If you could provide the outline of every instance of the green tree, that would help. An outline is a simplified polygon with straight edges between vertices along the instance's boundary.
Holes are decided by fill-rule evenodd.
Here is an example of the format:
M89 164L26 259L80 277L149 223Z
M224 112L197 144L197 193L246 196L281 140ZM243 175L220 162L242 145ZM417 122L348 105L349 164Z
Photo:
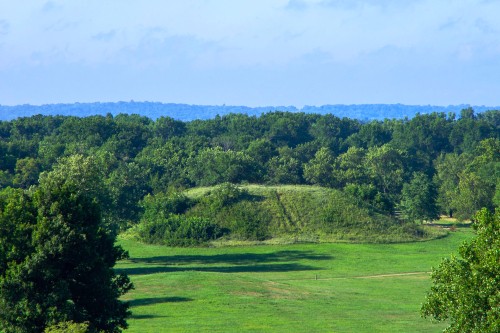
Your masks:
M139 219L140 208L139 207L139 201L143 199L145 195L151 192L148 183L148 179L146 171L141 166L134 162L126 163L120 162L117 168L113 170L109 176L105 181L109 195L110 202L109 209L109 213L108 217L113 226L122 228L131 223L136 223Z
M19 159L17 160L15 170L15 175L13 180L13 184L23 188L27 188L32 185L36 184L40 171L39 166L37 162L34 158L26 157L28 158Z
M484 208L476 214L473 225L477 234L475 238L463 244L459 250L460 257L452 257L443 261L438 268L433 270L432 276L433 284L421 309L422 315L440 321L448 320L450 324L444 332L451 333L495 333L500 332L500 285L499 281L500 273L500 209L493 214Z
M398 194L402 186L404 178L404 157L403 152L388 145L384 145L380 147L373 147L368 150L366 157L366 166L368 174L378 188L382 193L394 196L394 195Z
M420 221L437 219L439 216L439 211L436 203L437 197L437 191L434 185L424 173L419 172L414 173L413 177L409 183L405 183L402 190L400 207L406 220L413 221Z
M24 191L20 189L6 188L0 192L0 277L4 274L8 268L9 263L14 262L21 262L27 253L33 251L33 247L31 241L31 235L36 222L36 208L33 203L30 196Z
M357 132L352 135L347 139L347 143L352 146L366 148L364 149L377 146L381 146L387 143L391 140L391 133L384 122L378 121L372 121L362 125L358 132Z
M245 152L256 161L261 165L263 165L274 156L276 155L276 150L272 143L268 140L264 139L258 139L251 142Z
M483 207L491 208L495 188L490 186L484 179L474 172L465 172L460 175L460 178L457 196L454 198L452 203L457 209L455 216L461 220L467 220L473 217L474 213L478 210Z
M159 117L155 122L153 126L153 134L158 137L165 141L175 136L179 136L183 135L186 131L186 124L180 121L173 119L169 117Z
M178 143L173 140L169 140L163 144L160 140L155 140L152 144L148 144L137 156L134 161L140 165L141 169L147 170L147 175L150 177L149 184L154 193L166 191L171 186L180 187L185 186L189 183L186 172L187 150Z
M449 140L456 152L467 152L472 153L480 141L489 137L496 130L484 119L477 119L472 108L461 110L461 116L459 120L455 122L449 136ZM498 132L498 127L496 131Z
M7 170L8 171L2 170L0 170L0 188L4 188L12 185L12 181L13 177L11 173Z
M309 183L332 187L335 185L335 180L333 176L333 171L335 167L335 159L331 153L327 148L321 148L315 155L315 157L308 162L308 163L304 165L304 177Z
M44 330L44 333L87 333L89 332L88 325L87 323L77 323L70 321L68 322L62 322L52 326L48 327Z
M348 137L359 130L359 123L358 121L346 118L341 119L331 114L326 114L317 119L310 127L310 133L314 138L323 147L328 147L336 156L341 152L344 141Z
M456 203L456 199L458 195L458 186L460 182L460 176L464 171L466 163L469 158L466 154L458 155L454 153L442 154L434 161L436 172L433 179L436 184L438 189L438 204L442 212L447 214L451 217L453 217L453 213L457 210Z
M417 115L409 121L398 122L393 131L391 145L397 149L408 152L408 159L412 162L407 164L411 171L422 171L429 173L432 168L432 161L441 153L450 151L450 144L448 138L450 130L450 121L444 113L430 113L432 114Z
M113 269L116 261L125 258L128 254L120 247L114 245L115 236L106 231L102 222L98 194L100 176L91 161L80 156L70 158L49 173L42 173L39 187L28 192L8 190L0 198L0 256L4 265L0 267L0 328L4 333L43 332L45 328L67 321L78 323L88 322L90 331L118 332L127 327L128 305L118 299L133 286L126 275L117 275Z
M225 182L238 183L244 181L255 181L258 177L258 168L257 164L250 156L243 152L239 152L231 150L224 151L221 147L203 149L199 154L188 159L187 164L188 174L192 181L201 186L213 185Z
M293 150L288 147L284 147L279 150L279 156L272 157L268 162L266 167L267 171L267 175L270 183L275 184L298 184L302 183L302 166L300 162L297 158L293 157Z
M346 152L338 156L336 160L339 167L338 170L334 169L334 172L343 185L350 184L360 184L368 182L368 171L366 168L366 150L362 148L350 147Z
M475 150L475 158L466 165L466 167L459 176L459 181L456 194L452 200L452 204L456 207L457 211L456 216L461 219L470 219L478 209L485 207L493 210L495 193L500 177L500 140L491 138L479 142Z

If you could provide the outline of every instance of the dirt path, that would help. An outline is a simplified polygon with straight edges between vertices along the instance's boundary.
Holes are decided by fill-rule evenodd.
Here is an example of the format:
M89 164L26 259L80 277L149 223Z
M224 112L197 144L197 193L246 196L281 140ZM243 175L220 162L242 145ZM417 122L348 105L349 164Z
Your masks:
M367 278L379 278L396 277L401 276L420 275L427 275L431 273L432 272L408 272L404 273L401 273L387 274L371 275L365 276L349 277L352 278L362 279Z
M311 279L316 280L337 280L360 279L365 279L388 278L394 277L415 276L422 276L426 275L428 276L432 273L430 272L406 272L402 273L384 274L370 275L362 276L340 277L322 277L321 274L317 274ZM274 281L277 283L293 280L311 280L306 278L307 279L301 278L303 279L286 279Z

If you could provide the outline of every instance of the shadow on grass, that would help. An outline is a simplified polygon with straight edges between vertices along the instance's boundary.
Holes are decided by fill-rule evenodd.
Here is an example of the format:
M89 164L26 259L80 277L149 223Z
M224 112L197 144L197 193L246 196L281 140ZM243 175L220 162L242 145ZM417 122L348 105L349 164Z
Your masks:
M131 275L139 275L159 273L186 271L214 272L225 273L256 272L281 272L296 271L317 270L312 266L302 264L295 262L301 260L331 260L332 256L329 255L317 254L311 251L280 251L276 252L260 254L250 253L233 254L203 255L185 255L165 256L142 258L130 258L128 261L135 264L143 264L139 267L123 268L117 269L117 272L121 272Z
M166 318L166 316L148 315L136 315L132 314L130 317L130 319L134 319L138 320L149 319L162 318Z
M265 264L263 265L226 266L188 266L184 267L174 266L146 266L131 268L123 268L115 270L119 273L125 273L128 275L142 275L160 273L165 273L185 271L214 272L223 273L259 272L284 272L295 271L318 270L315 267L306 265L296 264Z
M130 318L135 319L153 319L157 317L153 315L136 315L132 314L130 317Z
M139 306L143 306L162 303L170 303L185 302L189 302L193 300L194 299L183 297L161 297L157 298L146 298L136 299L128 301L131 307Z
M220 263L236 265L246 265L258 263L283 262L287 262L301 260L331 260L333 256L321 254L317 254L311 251L280 251L276 252L260 254L250 253L228 254L208 255L185 255L165 256L141 258L130 258L129 261L135 263L157 264L168 265L181 265L204 264L216 264Z

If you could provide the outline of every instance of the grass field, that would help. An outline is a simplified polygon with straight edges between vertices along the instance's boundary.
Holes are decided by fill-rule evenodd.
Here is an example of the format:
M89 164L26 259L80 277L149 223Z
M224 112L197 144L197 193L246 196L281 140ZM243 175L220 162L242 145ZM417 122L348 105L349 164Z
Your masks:
M130 259L119 263L118 269L129 274L136 288L123 298L131 301L132 314L127 332L368 332L441 332L445 325L433 323L420 318L419 308L430 285L429 273L432 266L437 266L441 259L456 251L459 245L473 234L468 228L459 228L448 237L426 242L395 244L307 244L210 248L173 248L141 244L131 240L120 240L120 244L130 252Z

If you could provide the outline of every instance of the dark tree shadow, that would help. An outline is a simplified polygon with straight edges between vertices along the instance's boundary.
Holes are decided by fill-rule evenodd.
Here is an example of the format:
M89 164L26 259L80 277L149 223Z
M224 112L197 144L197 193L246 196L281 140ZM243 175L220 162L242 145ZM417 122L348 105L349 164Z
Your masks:
M206 255L185 255L165 256L142 258L129 258L129 262L142 265L139 267L123 268L117 269L117 272L121 272L131 275L137 275L186 271L216 272L223 273L258 272L279 272L298 271L317 270L312 266L302 264L295 262L301 260L331 260L333 257L329 255L317 254L311 251L278 251L278 252L259 254L252 253L230 254Z
M171 303L184 302L188 302L193 301L193 299L185 297L160 297L158 298L146 298L136 299L128 301L131 307L149 305L163 303Z
M125 273L128 275L142 275L160 273L165 273L187 271L212 272L225 273L257 272L278 272L301 271L317 270L318 268L312 266L297 264L264 264L262 265L225 266L150 266L146 266L131 268L127 268L115 269L119 273Z
M165 256L141 258L130 258L129 261L135 263L159 264L166 265L181 265L204 264L216 264L220 263L236 265L245 265L257 263L278 262L287 262L301 260L330 260L334 258L331 255L317 254L311 251L280 251L276 252L260 254L250 253L226 254L212 255L185 255Z
M136 319L140 320L145 319L164 318L166 318L166 316L148 315L135 315L133 314L129 317L132 319Z

